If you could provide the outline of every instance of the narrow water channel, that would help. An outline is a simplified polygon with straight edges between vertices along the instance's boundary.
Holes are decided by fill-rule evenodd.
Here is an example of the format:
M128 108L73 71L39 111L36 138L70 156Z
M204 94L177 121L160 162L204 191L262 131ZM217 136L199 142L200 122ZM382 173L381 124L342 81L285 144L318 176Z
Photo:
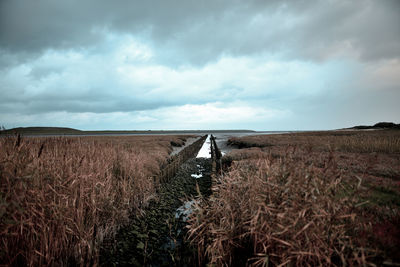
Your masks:
M186 222L192 210L192 205L199 196L198 187L202 196L207 198L211 193L211 160L207 155L209 143L205 142L197 157L189 160L181 166L176 175L167 183L162 185L159 191L158 199L151 202L149 206L145 211L145 215L140 217L134 217L129 225L121 229L116 236L116 240L112 248L103 249L100 260L102 266L193 266L196 262L196 251L185 239L187 233L186 228Z

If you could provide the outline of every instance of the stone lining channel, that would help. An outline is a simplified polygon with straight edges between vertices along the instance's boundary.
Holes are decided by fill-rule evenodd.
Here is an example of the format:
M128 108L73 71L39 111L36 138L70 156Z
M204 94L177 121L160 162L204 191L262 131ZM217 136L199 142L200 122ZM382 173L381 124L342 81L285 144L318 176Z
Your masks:
M212 172L215 168L214 157L206 158L198 158L191 154L191 158L187 160L178 167L174 176L166 178L165 176L161 179L163 182L159 188L157 200L152 200L145 212L143 216L135 216L127 227L122 228L116 235L116 239L112 247L105 249L101 252L100 263L104 266L193 266L197 264L196 259L196 249L191 246L185 238L187 232L185 227L188 214L190 211L190 206L196 198L199 198L199 194L203 197L207 197L211 194L212 176ZM212 145L211 155L214 154L215 141ZM164 171L163 175L172 171ZM194 152L190 148L186 151ZM193 153L183 152L187 155ZM201 140L204 144L205 137ZM199 145L195 147L199 151ZM183 161L182 157L179 161Z

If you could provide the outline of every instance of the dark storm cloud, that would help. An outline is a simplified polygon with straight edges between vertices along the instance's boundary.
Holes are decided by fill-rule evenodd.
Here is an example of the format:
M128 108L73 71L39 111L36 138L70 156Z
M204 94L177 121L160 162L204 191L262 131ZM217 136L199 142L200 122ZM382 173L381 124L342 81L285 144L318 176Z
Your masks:
M7 0L0 2L0 44L6 49L12 51L27 51L36 52L51 48L66 48L83 46L94 43L98 40L98 36L90 30L103 20L102 15L96 10L92 9L92 13L85 5L81 5L75 1L49 1L45 0L33 1L24 1L20 0L12 1Z
M5 0L0 3L0 35L1 45L5 48L16 51L35 51L50 48L71 48L82 47L96 43L102 37L101 30L128 32L133 34L144 31L150 30L155 40L164 40L173 37L173 33L184 31L184 28L189 27L188 23L210 16L210 11L217 13L227 5L216 2L210 2L206 5L195 1L134 1L122 0L117 2L88 0L84 1L61 1L41 0L37 1Z
M55 112L83 113L84 112L98 113L121 112L129 112L143 110L151 110L162 106L165 107L175 104L170 102L157 100L146 100L129 96L119 96L108 94L103 91L94 89L83 93L75 92L72 94L66 94L62 92L47 92L32 96L21 90L12 94L6 91L0 91L0 112L24 114L33 114Z
M226 54L239 55L253 55L259 53L282 53L291 58L309 58L318 61L345 50L353 51L366 60L396 57L400 56L400 1L374 1L370 0L354 1L196 1L126 1L61 1L41 0L37 1L3 0L0 4L0 47L5 51L16 53L25 52L36 53L49 49L76 49L94 46L102 40L108 32L138 35L142 34L144 39L158 49L158 56L160 61L171 64L206 63Z

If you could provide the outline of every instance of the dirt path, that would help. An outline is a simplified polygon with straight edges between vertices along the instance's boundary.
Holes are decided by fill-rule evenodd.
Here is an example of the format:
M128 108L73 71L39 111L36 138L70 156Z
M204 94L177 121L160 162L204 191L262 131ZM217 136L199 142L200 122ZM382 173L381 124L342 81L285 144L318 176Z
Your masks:
M176 175L172 178L170 182L163 185L160 189L158 199L152 202L145 212L145 216L138 218L133 218L130 225L120 230L116 237L116 242L113 249L101 251L101 265L108 266L113 265L128 266L172 266L177 265L181 266L185 265L190 266L194 265L195 252L184 238L186 234L185 223L186 212L182 206L185 200L195 199L198 194L196 187L198 186L202 195L207 196L211 194L211 159L199 158L192 158L182 165Z

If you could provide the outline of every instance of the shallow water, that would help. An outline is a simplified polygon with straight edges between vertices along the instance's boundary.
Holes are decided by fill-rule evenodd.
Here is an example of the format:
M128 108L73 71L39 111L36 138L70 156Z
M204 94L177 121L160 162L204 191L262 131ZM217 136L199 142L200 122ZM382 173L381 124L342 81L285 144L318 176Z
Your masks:
M177 209L175 214L175 218L177 219L181 218L184 222L186 222L193 211L192 206L195 204L196 200L192 200L184 202L184 204Z
M211 146L210 135L208 135L207 138L203 144L203 145L199 151L196 158L211 158Z
M249 131L245 132L237 131L215 131L211 130L209 131L204 130L200 131L178 131L158 132L154 131L154 132L150 131L146 132L130 133L122 133L118 132L114 133L110 132L104 133L101 132L97 133L92 133L94 132L88 133L83 132L80 134L21 134L25 137L73 137L94 136L127 136L160 135L200 135L211 134L216 137L218 136L223 137L223 136L236 137L251 135L277 134L283 133L296 132L294 131L253 131L255 132ZM15 134L3 134L5 135L0 135L0 137L13 136Z
M228 153L235 148L230 146L227 143L228 140L233 137L239 137L255 135L267 135L276 134L291 133L287 131L261 131L259 132L233 132L219 133L215 133L212 135L216 138L215 140L219 149L220 150L222 155L224 155Z

